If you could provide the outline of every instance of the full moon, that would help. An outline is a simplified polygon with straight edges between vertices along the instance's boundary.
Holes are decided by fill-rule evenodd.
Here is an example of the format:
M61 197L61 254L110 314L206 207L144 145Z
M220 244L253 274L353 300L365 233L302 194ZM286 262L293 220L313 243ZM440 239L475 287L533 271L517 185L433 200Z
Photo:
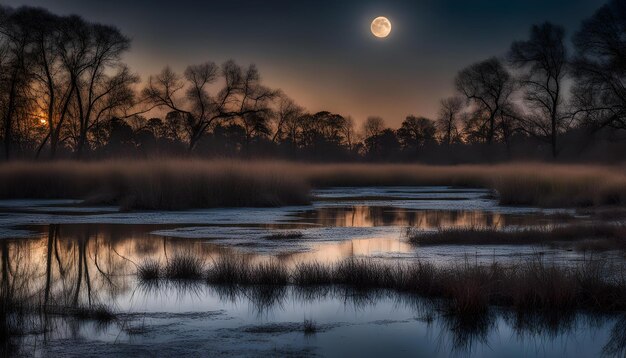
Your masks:
M374 19L371 24L371 31L376 37L380 38L384 38L388 36L390 34L391 30L391 22L385 17L380 16Z

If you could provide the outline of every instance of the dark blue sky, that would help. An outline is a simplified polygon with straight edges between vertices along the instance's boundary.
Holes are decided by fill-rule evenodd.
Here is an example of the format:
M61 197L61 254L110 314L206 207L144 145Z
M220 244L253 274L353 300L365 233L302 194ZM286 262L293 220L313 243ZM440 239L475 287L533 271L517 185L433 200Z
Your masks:
M453 78L460 68L490 56L504 54L513 40L525 38L532 23L551 21L566 27L569 36L577 29L581 21L603 4L605 0L377 0L227 0L223 1L203 0L3 0L10 6L28 5L41 6L60 14L76 13L90 20L116 25L133 40L132 52L127 55L128 64L144 78L168 64L181 72L186 65L210 60L220 62L231 57L242 64L257 63L266 83L283 89L297 101L312 111L325 109L352 116L359 122L369 115L381 115L391 126L397 126L408 113L435 117L439 98L453 94ZM393 24L392 34L385 40L375 39L369 30L370 21L378 16L387 16Z

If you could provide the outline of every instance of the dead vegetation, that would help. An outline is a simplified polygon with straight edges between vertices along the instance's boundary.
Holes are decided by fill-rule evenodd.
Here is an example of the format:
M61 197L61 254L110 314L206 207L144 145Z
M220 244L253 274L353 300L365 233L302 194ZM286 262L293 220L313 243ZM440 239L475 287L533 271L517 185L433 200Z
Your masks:
M348 259L333 265L315 263L299 264L290 269L278 262L254 263L237 256L230 256L216 261L199 280L224 286L284 287L291 284L297 287L335 286L348 287L358 292L365 292L380 289L445 300L445 311L457 315L481 315L492 306L508 307L520 311L562 311L585 310L608 312L626 310L626 281L621 274L621 268L596 260L588 260L574 267L562 267L536 259L514 265L503 265L496 263L489 265L465 263L448 266L439 266L424 262L389 264L370 259Z
M410 243L422 246L447 245L569 245L579 250L588 251L626 250L626 228L623 224L609 223L599 223L591 225L580 224L546 227L531 227L516 229L504 230L488 227L457 227L440 229L434 232L427 232L412 228L407 228L406 235Z
M489 165L435 166L412 164L312 164L271 161L265 162L178 160L157 161L50 162L45 163L14 162L0 165L0 198L68 198L85 199L94 204L111 203L126 209L178 209L220 207L297 205L309 203L309 189L313 187L348 186L431 186L436 185L495 189L502 205L529 205L543 207L580 207L626 204L626 175L622 167L584 165L536 164L520 163Z

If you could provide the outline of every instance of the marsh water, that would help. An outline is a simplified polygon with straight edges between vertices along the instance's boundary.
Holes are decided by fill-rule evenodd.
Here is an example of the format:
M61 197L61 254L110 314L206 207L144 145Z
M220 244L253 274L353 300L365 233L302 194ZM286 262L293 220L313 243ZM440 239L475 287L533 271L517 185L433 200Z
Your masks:
M626 346L626 318L583 313L557 318L548 315L523 318L495 307L482 322L470 322L442 313L428 300L384 291L354 292L346 288L330 287L305 290L294 287L248 287L235 290L198 282L176 282L140 283L136 275L137 265L149 259L164 262L176 254L200 256L209 264L223 255L243 255L252 260L275 260L290 265L311 261L332 263L356 256L389 262L426 261L442 264L509 262L538 258L567 266L586 259L587 253L555 246L447 246L415 247L408 242L405 234L407 226L428 232L453 227L493 227L504 230L534 226L561 225L597 220L573 211L500 206L491 191L442 187L388 187L384 188L337 188L315 191L313 205L300 207L191 210L179 212L120 212L114 207L91 207L74 200L17 200L0 202L0 244L2 263L2 284L29 297L37 297L49 306L77 307L106 305L116 313L116 320L105 322L49 314L42 318L43 327L30 330L20 340L20 354L40 356L107 356L130 355L165 356L176 355L199 356L225 355L264 356L380 356L384 355L501 357L506 356L573 356L622 355ZM603 260L623 261L622 253L610 251L598 254ZM302 325L306 319L315 322L316 332L307 332Z

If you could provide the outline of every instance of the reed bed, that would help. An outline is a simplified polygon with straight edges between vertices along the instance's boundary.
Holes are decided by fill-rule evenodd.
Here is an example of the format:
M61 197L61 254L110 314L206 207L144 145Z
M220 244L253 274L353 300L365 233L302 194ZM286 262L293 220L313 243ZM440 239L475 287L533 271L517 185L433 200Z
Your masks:
M166 264L162 269L158 269L159 272L163 271L165 277L176 280L196 279L203 277L205 269L205 264L203 259L198 256L187 254L175 254L177 255L168 260Z
M243 257L237 256L221 256L207 272L206 277L207 282L214 284L230 284L235 283L239 284L262 285L286 285L289 280L289 272L285 266L275 261L256 263L258 264L252 264Z
M411 164L316 164L270 161L232 161L165 160L157 161L48 162L44 163L15 162L0 165L0 198L67 198L84 199L95 204L116 204L125 209L174 209L251 206L274 206L306 204L310 201L309 189L336 186L432 186L436 185L466 187L488 188L496 191L501 204L512 205L530 205L544 207L577 207L626 204L626 173L622 167L520 163L488 165L435 166Z
M340 286L363 292L382 289L445 300L445 308L450 314L481 315L493 305L512 308L519 311L538 310L563 311L584 310L607 311L626 311L626 280L621 274L621 268L601 261L588 260L574 267L562 267L536 259L513 265L503 265L496 263L485 265L466 263L449 266L439 266L424 262L388 264L370 259L348 259L332 265L328 265L312 262L288 268L279 262L253 263L238 256L228 256L216 261L199 280L212 284L239 286L285 287L290 284L299 287L330 286Z
M291 274L291 278L292 282L301 286L306 286L325 285L333 281L332 271L329 266L316 262L307 262L305 263L298 263L292 271Z
M0 198L59 198L82 199L91 204L115 204L124 209L178 210L192 208L235 207L266 207L305 204L309 202L309 187L305 180L292 175L286 175L281 166L261 164L232 162L189 161L121 161L87 162L13 163L0 165Z
M608 205L617 205L626 203L626 176L622 167L616 167L585 165L570 165L535 163L509 163L511 164L442 166L385 164L323 165L311 166L304 168L312 186L347 186L434 185L487 188L497 191L501 205L530 205L544 207L574 207Z
M139 264L137 271L137 275L141 281L145 281L154 280L160 278L162 275L162 269L161 265L158 261L149 259L144 261L140 266Z
M416 245L424 246L447 245L527 245L550 244L572 244L577 248L583 250L597 251L626 249L626 228L623 224L601 223L602 224L585 225L581 224L549 227L531 227L507 230L503 230L487 227L473 227L445 228L432 232L427 232L414 228L408 228L406 234L408 241Z
M240 256L233 256L231 257L221 256L207 272L206 280L211 283L216 284L227 284L238 283L247 284L251 283L250 274L251 266L247 260Z

